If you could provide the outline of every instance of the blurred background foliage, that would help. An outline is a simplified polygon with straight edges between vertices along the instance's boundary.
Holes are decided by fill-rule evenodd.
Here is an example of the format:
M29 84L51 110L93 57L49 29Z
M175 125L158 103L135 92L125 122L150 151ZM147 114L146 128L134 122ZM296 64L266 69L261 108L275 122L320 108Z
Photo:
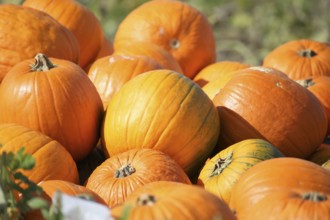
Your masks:
M330 7L330 0L277 0L273 1L267 0L182 0L205 14L213 27L217 45L217 60L230 60L242 62L252 65L256 65L261 64L262 60L265 55L276 47L288 41L298 39L306 38L324 42L330 42L330 15L329 11ZM94 12L101 22L105 32L109 39L113 40L118 26L128 13L146 1L147 0L78 0L84 5ZM2 3L18 3L23 2L20 0L1 0Z

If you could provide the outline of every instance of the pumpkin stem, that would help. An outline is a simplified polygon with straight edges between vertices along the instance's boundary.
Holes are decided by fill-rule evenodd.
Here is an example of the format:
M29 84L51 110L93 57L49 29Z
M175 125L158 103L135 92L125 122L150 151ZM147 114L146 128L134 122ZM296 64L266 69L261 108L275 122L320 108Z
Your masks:
M39 53L33 58L35 59L35 63L31 65L31 70L34 71L48 71L53 68L57 66L55 65L49 60L47 56L41 53Z
M299 55L303 57L311 58L317 55L318 54L314 51L309 49L304 49L300 51L299 50Z
M327 200L327 196L324 194L317 192L310 192L303 194L302 197L304 200L309 200L314 202L318 202L325 201Z
M227 157L223 159L224 158L219 158L215 161L214 168L210 175L209 174L210 179L211 177L220 175L225 168L232 162L233 152L234 151L230 151L227 156Z
M314 85L316 83L312 81L314 80L312 79L304 79L300 80L295 80L297 83L306 88L307 88Z
M137 170L130 164L126 164L128 165L123 166L117 170L116 170L115 174L115 178L123 178L128 176L134 173Z
M171 39L170 42L170 47L173 49L175 49L179 48L181 44L179 40L177 39Z
M140 206L151 206L155 204L156 203L156 199L154 195L147 194L144 194L140 195L137 199L137 205Z

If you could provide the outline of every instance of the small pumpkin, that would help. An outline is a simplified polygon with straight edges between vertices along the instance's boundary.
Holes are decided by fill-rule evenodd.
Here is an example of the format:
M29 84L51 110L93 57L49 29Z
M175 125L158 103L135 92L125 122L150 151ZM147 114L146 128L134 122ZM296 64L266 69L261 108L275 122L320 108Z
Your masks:
M42 133L18 124L9 123L7 124L0 124L0 152L17 152L20 148L24 147L26 152L32 155L35 160L35 167L31 170L22 170L21 172L31 180L36 183L46 180L55 179L64 180L75 183L79 183L79 176L76 164L72 157L66 149L61 144Z
M172 158L160 151L145 148L147 149L133 149L113 156L109 158L95 169L88 179L86 185L86 187L94 191L104 199L110 208L117 206L124 202L127 197L134 191L148 183L161 180L183 182L181 183L190 184L190 181L187 175L183 170Z
M158 45L171 53L178 62L186 76L192 79L201 69L215 61L216 55L215 40L211 24L208 21L206 16L195 8L188 4L181 1L169 0L158 0L154 1L148 1L139 6L129 13L119 25L114 40L115 47L122 42L133 42L140 41Z
M103 113L103 109L101 99L95 87L86 74L78 65L66 60L51 58L48 59L44 54L37 54L35 60L29 59L16 64L8 73L2 83L0 89L0 123L17 123L41 132L58 141L67 149L75 160L79 161L88 155L96 145L99 138Z
M230 200L232 188L243 173L259 162L273 158L284 156L278 149L265 140L259 139L248 139L230 146L218 153L206 162L201 171L198 178L198 184L202 186L207 190L218 196L221 199L228 204Z
M114 208L110 211L117 220L125 216L125 219L132 220L138 220L142 219L147 220L156 220L160 219L177 220L190 220L213 219L232 220L237 219L225 203L216 196L200 187L176 182L164 181L158 181L147 184L133 192L127 199L123 205Z
M141 148L150 148L162 151L172 157L189 175L195 173L203 164L214 148L219 135L220 120L216 109L213 103L201 89L198 85L182 74L168 70L153 70L146 73L138 75L123 85L109 103L104 121L102 136L102 142L106 155L112 156L130 149Z
M296 80L303 79L314 76L330 76L330 65L329 61L330 51L330 45L325 42L321 42L309 39L297 39L284 43L268 53L264 58L262 66L271 67L279 70L288 75L292 79Z

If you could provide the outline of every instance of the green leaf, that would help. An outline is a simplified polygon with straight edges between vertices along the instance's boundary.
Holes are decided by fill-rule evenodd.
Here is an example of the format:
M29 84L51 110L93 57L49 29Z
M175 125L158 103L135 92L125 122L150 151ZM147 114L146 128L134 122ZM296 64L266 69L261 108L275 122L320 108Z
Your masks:
M50 205L48 201L42 198L38 197L34 198L31 198L31 199L27 201L28 206L32 209L45 209L49 208Z

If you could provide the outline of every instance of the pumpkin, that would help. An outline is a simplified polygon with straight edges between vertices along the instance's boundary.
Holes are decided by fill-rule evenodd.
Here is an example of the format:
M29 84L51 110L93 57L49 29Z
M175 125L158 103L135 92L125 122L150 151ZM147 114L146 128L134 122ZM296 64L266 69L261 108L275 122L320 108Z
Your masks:
M95 146L99 138L103 109L100 97L95 87L86 74L78 65L66 60L51 58L48 59L44 54L38 54L35 58L35 62L31 59L23 61L14 66L6 76L1 85L0 92L0 123L18 123L39 131L58 141L69 151L73 158L77 161L81 160L89 154Z
M0 84L6 74L13 66L22 61L35 56L39 52L44 53L52 57L68 60L74 62L78 62L79 56L79 46L77 40L71 32L47 14L36 10L18 5L10 4L0 4L0 15L1 19L0 26L0 52L1 56L0 65Z
M314 163L302 159L290 157L283 157L281 158L275 158L263 161L253 166L243 174L241 176L235 185L232 190L232 196L230 202L230 207L237 212L238 216L242 213L250 212L251 208L264 198L273 193L277 193L286 190L291 190L302 193L316 192L320 192L328 194L330 193L329 171Z
M263 66L275 68L285 73L292 79L296 80L300 79L304 79L313 76L321 76L323 75L330 76L330 65L329 61L330 51L330 47L329 43L321 42L309 39L297 39L284 43L268 53L264 58L263 62Z
M283 154L275 147L265 140L259 139L248 139L230 146L218 153L205 163L198 177L198 184L203 186L207 190L218 196L221 199L228 204L230 200L232 188L243 173L259 162L273 158L279 157L283 157Z
M75 196L84 198L88 200L96 202L103 205L106 205L105 201L101 198L98 194L84 186L80 185L70 182L62 180L44 180L46 181L42 181L38 184L48 196L52 198L53 197L55 192L59 191L67 195Z
M307 79L297 80L297 82L306 88L314 94L321 103L325 110L327 116L328 122L328 128L327 135L330 135L330 94L328 90L329 90L330 86L330 77L328 76L315 76Z
M139 188L148 183L161 180L168 181L175 181L190 184L190 181L187 175L183 170L171 157L160 151L146 148L147 149L133 149L116 155L108 159L96 168L87 180L86 187L99 194L106 202L110 208L114 207L124 202L127 197L134 191Z
M97 55L94 60L94 63L97 59L107 56L109 56L114 53L114 49L113 44L105 35L102 42L102 43ZM89 64L92 65L93 61L92 63ZM86 72L88 72L87 70Z
M181 1L171 0L158 0L154 1L147 1L129 13L119 25L114 40L114 45L121 44L121 42L136 41L146 42L151 44L155 44L160 46L172 54L182 68L183 72L187 77L192 78L203 68L211 63L215 62L216 55L215 40L212 28L205 15L190 5Z
M117 55L122 55L126 56L133 55L138 55L147 56L151 58L161 65L164 69L167 69L175 71L181 73L183 72L179 64L169 52L161 47L155 44L151 44L147 42L124 42L119 45L117 44L115 48L114 54Z
M102 45L104 37L105 37L103 31L101 24L93 13L93 12L81 4L77 1L73 0L26 0L23 2L23 6L33 8L47 13L72 32L76 38L79 44L80 51L79 56L79 64L82 68L86 68L89 64L93 62L97 56Z
M31 170L22 170L21 172L31 180L36 183L45 180L55 179L64 180L75 183L79 183L79 177L77 167L75 162L70 154L61 144L47 136L39 132L18 124L8 123L6 124L0 124L0 153L5 152L17 152L20 148L24 147L26 153L31 154L35 160L35 167Z
M196 83L202 87L208 83L213 81L220 77L224 74L236 71L237 70L246 68L250 67L250 65L239 62L233 61L218 61L218 62L208 65L205 67L199 72L197 74L193 79Z
M190 220L213 219L232 220L236 219L234 215L225 203L216 196L200 187L176 182L164 181L158 181L147 184L133 192L127 199L123 205L114 208L110 211L116 219L120 219L125 216L125 219L130 220L139 220L137 219L152 220L164 219L171 220Z
M294 219L305 220L317 220L330 219L330 194L316 191L304 192L304 193L291 190L285 190L272 193L264 198L256 204L249 210L245 213L241 213L238 217L239 219L250 220L262 219L273 220L290 220Z
M330 144L322 143L316 150L308 159L310 161L316 163L316 164L321 165L326 162L326 161L330 159Z
M102 136L102 142L106 155L112 156L130 149L139 148L150 148L162 151L172 157L189 175L193 173L203 165L205 161L212 151L217 141L219 134L220 122L217 111L211 100L207 96L194 82L182 74L168 70L153 70L146 73L138 75L123 85L109 103L104 121Z
M145 56L117 55L112 55L101 58L94 62L89 71L88 76L95 86L102 100L104 109L106 108L113 95L117 93L120 88L128 81L135 76L148 71L162 68L157 62L150 58Z
M308 158L322 143L326 135L328 125L326 115L323 107L314 95L308 90L289 78L281 72L273 69L262 67L252 67L242 70L232 78L213 99L214 104L218 107L219 116L221 120L221 131L218 145L220 149L248 138L259 138L267 140L274 146L278 148L285 156L303 158Z

